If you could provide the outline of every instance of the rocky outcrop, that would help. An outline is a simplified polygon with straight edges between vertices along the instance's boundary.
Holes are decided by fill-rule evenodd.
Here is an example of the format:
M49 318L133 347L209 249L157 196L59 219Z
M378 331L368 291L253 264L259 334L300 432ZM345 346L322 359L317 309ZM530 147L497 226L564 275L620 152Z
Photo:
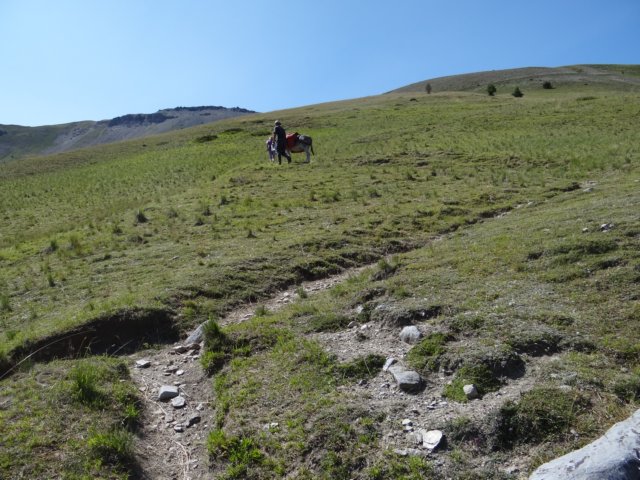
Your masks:
M628 419L614 425L600 438L580 449L545 464L540 467L530 476L528 480L635 480L640 479L640 409Z

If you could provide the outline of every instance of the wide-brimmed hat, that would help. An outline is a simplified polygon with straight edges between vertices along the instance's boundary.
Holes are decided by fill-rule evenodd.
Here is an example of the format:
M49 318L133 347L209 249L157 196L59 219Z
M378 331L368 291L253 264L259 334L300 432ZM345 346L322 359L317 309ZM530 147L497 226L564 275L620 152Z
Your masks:
M276 120L275 123L275 125L281 125L281 122L278 120Z

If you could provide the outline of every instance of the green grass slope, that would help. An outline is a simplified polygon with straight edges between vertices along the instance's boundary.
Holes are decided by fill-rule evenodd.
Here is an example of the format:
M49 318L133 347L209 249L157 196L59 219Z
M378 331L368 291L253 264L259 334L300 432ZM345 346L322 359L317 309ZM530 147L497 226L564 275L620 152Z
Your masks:
M633 91L637 92L640 88L639 65L576 65L561 67L531 67L470 73L436 78L414 83L395 90L394 93L425 92L427 84L431 85L432 93L459 91L486 92L487 87L490 83L497 87L499 93L511 93L517 85L525 93L534 90L539 90L545 82L549 82L552 87L573 89L577 86L586 86L608 90Z
M217 318L237 304L259 300L286 286L365 264L379 265L346 284L275 314L264 312L250 323L223 330L223 338L209 338L208 359L218 403L209 441L214 478L494 478L515 478L505 470L511 459L522 457L525 469L582 444L637 407L640 385L637 287L640 268L639 170L638 93L576 85L525 93L525 98L469 93L399 93L240 118L145 139L4 164L0 172L0 348L4 376L0 398L0 422L5 430L0 449L0 472L6 477L124 478L137 472L129 443L135 440L135 394L128 389L126 366L106 356L74 361L88 350L99 353L177 337L204 320ZM429 458L397 456L384 442L392 418L352 393L351 385L363 377L362 362L345 365L308 335L315 326L335 317L357 322L388 322L378 306L390 306L399 315L438 306L435 315L418 323L441 334L408 355L424 377L450 375L452 388L438 393L458 402L455 386L471 379L494 391L505 384L503 365L526 365L538 358L554 355L530 391L517 402L506 402L484 419L462 418L443 426L449 441L436 466ZM264 143L276 115L288 129L311 135L317 155L311 164L274 165L267 161ZM44 412L51 408L82 418L62 432ZM117 325L118 334L87 349L92 332L108 335L110 325ZM86 378L86 361L105 371L100 379ZM159 336L140 338L140 331L152 324ZM261 425L278 422L278 431L264 433ZM52 357L70 359L41 364Z

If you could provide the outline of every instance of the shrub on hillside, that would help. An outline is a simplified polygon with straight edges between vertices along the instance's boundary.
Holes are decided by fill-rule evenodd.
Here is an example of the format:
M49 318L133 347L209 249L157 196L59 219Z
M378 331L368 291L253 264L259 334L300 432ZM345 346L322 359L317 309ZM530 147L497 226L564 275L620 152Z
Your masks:
M519 88L520 87L516 87L513 92L512 95L517 98L523 97L524 95Z
M543 87L543 89L552 89L554 88L551 82L549 81L544 81L542 85Z
M487 92L489 96L494 96L497 91L497 89L494 84L489 84L487 87Z

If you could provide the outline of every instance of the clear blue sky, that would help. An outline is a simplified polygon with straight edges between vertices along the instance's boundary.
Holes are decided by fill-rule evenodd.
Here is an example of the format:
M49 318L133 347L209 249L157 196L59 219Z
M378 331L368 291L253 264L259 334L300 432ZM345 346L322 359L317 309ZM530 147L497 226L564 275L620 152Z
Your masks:
M129 113L152 113L162 108L207 105L238 106L264 112L278 109L377 94L429 78L477 71L530 66L558 66L585 63L640 63L640 0L532 0L527 2L488 0L296 0L0 0L0 124L39 125L106 119Z

